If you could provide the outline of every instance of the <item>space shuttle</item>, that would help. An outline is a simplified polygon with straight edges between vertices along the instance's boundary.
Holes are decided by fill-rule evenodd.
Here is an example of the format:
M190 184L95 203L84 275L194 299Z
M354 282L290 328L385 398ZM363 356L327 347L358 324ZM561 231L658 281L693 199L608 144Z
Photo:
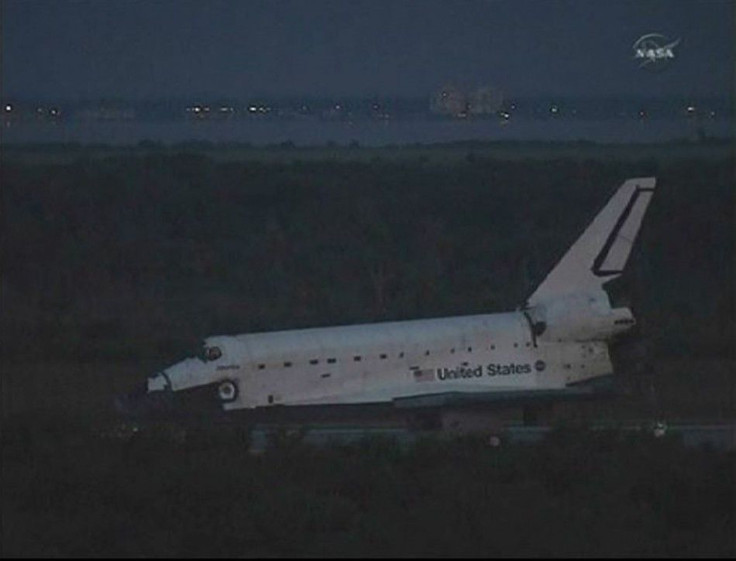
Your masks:
M198 353L149 377L144 392L147 398L200 395L219 411L257 411L339 406L381 405L395 409L438 408L506 401L525 403L540 399L561 399L594 393L615 375L608 347L615 338L636 325L631 309L612 306L604 286L623 272L655 188L655 177L626 179L523 305L510 312L207 337Z

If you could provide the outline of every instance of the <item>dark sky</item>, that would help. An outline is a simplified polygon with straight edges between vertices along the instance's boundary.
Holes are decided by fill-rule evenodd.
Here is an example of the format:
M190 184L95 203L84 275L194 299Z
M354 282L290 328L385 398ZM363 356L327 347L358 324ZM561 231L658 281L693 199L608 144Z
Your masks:
M2 93L4 97L81 98L110 97L143 98L210 94L240 98L257 95L426 95L448 81L495 85L507 95L574 95L625 94L730 95L733 89L736 2L729 0L634 0L630 1L484 0L299 0L91 0L2 0ZM632 43L641 35L655 32L683 40L675 50L675 63L659 74L641 70L633 59Z

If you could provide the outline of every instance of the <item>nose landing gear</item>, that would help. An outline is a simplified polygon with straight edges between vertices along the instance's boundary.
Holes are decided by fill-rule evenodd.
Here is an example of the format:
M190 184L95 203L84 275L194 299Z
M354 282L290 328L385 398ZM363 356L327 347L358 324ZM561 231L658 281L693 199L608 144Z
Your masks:
M222 402L226 403L234 401L238 396L238 389L237 385L234 381L230 380L225 380L220 383L217 388L217 393L218 397Z

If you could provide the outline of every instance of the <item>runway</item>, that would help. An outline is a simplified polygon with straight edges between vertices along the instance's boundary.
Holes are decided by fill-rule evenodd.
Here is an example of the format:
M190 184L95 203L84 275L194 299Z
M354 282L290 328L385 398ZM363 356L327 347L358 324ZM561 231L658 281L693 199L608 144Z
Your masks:
M594 426L591 430L621 430L625 432L640 433L644 432L658 438L678 438L686 447L701 447L705 446L722 451L736 450L736 422L728 424L678 424L657 426L649 421L640 423L630 423L623 426L603 425ZM282 437L317 446L354 444L364 439L375 438L391 440L402 446L409 446L421 438L433 435L445 439L457 436L451 433L432 433L411 431L405 428L375 427L332 427L324 426L304 430L282 431ZM510 444L535 444L541 442L554 428L549 426L509 426L488 437L490 446L502 446ZM264 451L278 429L274 426L264 425L257 425L251 432L251 452L258 453Z

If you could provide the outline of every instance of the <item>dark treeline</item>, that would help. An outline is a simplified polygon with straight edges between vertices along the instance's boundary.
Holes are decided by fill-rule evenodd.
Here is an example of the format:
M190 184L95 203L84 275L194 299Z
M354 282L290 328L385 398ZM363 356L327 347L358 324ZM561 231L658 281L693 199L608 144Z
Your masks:
M249 455L238 431L208 431L179 442L161 433L141 434L126 440L92 436L89 428L54 426L42 431L3 431L3 556L219 557L356 555L365 556L729 556L734 555L734 454L705 449L686 449L674 436L658 440L646 435L565 429L551 433L540 445L488 447L483 440L471 437L453 440L422 439L407 447L390 440L367 440L351 445L316 448L277 437L261 456Z
M292 163L217 162L197 154L175 154L82 159L70 164L3 164L2 169L2 299L3 355L6 360L67 360L153 358L166 363L193 349L204 335L511 310L522 303L621 181L628 177L656 174L659 188L627 272L612 291L632 304L656 355L730 357L734 331L733 161L682 160L629 163L566 160L505 162L478 157L441 165L426 160Z

